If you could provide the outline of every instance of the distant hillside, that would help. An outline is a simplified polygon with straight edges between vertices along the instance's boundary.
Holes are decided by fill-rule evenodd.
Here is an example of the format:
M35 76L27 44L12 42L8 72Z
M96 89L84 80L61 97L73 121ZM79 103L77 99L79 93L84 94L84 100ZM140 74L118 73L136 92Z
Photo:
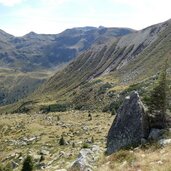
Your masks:
M97 44L90 49L84 52L76 58L73 62L68 65L65 69L58 72L46 82L38 92L44 95L39 97L43 99L55 99L60 102L65 101L77 103L81 103L94 105L96 100L98 104L103 104L103 99L99 98L98 92L105 90L108 94L110 89L121 89L120 87L129 85L147 79L153 75L160 71L161 66L167 57L169 58L169 68L171 63L170 60L171 48L171 20L166 21L166 22L154 25L139 31L120 37L115 38L102 44ZM109 95L105 94L103 98L105 99Z
M0 31L0 96L0 105L2 105L16 102L20 99L25 97L34 91L38 87L54 73L65 65L65 63L70 61L74 58L80 53L90 48L94 44L102 44L107 41L111 41L109 39L131 33L134 31L126 28L109 28L101 27L97 28L93 27L82 27L78 28L68 29L61 33L60 34L52 35L37 34L33 32L31 32L22 37L15 37L1 30Z
M16 68L23 71L31 71L39 69L45 69L51 67L55 67L60 64L69 61L75 57L78 53L87 49L96 41L105 39L107 40L115 36L121 36L134 31L130 29L120 28L105 28L101 27L97 28L93 27L85 27L79 28L68 29L61 33L60 34L52 35L37 34L33 32L31 32L22 37L15 37L8 34L1 30L0 31L0 66L12 68Z

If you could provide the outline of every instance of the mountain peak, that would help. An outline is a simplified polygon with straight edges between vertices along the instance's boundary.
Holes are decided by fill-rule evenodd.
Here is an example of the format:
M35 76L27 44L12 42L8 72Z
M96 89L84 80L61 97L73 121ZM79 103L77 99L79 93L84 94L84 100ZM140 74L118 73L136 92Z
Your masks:
M7 39L14 36L12 36L12 35L7 33L4 31L0 29L0 38L3 39Z
M38 35L38 34L32 31L27 34L23 36L25 37L30 38L33 38Z

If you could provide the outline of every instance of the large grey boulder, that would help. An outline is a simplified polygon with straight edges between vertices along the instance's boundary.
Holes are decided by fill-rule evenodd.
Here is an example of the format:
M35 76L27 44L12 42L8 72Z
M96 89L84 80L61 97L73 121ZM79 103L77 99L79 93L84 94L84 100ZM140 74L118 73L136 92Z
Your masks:
M112 154L112 153L117 151L122 148L127 147L136 146L140 144L141 144L142 139L146 139L148 137L149 133L149 129L148 118L145 112L144 106L143 105L137 92L133 91L130 96L126 97L122 105L117 112L116 118L115 118L111 127L108 133L107 140L107 154Z

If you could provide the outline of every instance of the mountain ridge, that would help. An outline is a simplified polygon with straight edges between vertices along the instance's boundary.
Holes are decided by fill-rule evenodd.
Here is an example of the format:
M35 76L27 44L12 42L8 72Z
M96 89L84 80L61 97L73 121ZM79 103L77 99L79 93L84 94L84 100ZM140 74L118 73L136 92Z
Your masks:
M101 33L105 37L109 38L109 36L117 36L126 34L134 30L129 29L111 28L110 29L106 28L94 28L88 27L90 28L84 27L86 28L78 28L68 29L58 34L38 34L34 32L31 32L21 37L16 37L2 31L1 30L1 35L0 39L5 39L6 47L5 51L0 53L0 65L7 66L15 68L16 67L26 71L33 71L38 67L43 68L47 68L51 66L56 66L61 63L70 61L73 58L80 52L87 49L95 42L97 37L99 38ZM20 62L20 65L16 64ZM0 44L1 47L1 41Z
M117 38L116 37L110 40L103 44L96 44L76 58L67 67L62 70L58 72L47 81L43 84L39 90L38 94L43 94L41 101L43 98L46 102L46 98L50 99L65 103L65 101L71 102L72 101L74 102L75 97L74 92L78 92L77 95L79 99L86 92L86 88L81 90L81 87L92 82L92 83L99 79L103 81L104 79L104 84L110 82L114 90L116 86L124 85L128 86L130 85L149 78L157 73L165 59L168 58L170 62L170 53L169 45L171 45L171 20L168 21L151 26L139 31L134 32ZM84 103L86 104L91 98L86 95L87 99ZM97 93L95 89L94 95L94 97ZM156 67L152 67L155 63ZM169 66L170 68L170 63L169 61Z
M48 34L38 34L34 32L31 32L21 37L15 37L3 31L1 31L0 44L0 74L1 78L0 83L1 83L0 90L0 105L2 105L15 102L29 94L39 87L39 85L51 76L54 72L58 70L65 65L74 58L80 53L88 49L95 43L99 44L106 40L106 41L114 37L126 34L134 31L130 29L120 28L101 28L84 27L78 28L68 29L63 32L59 34L54 35ZM29 86L25 85L26 81Z
M110 36L118 31L114 29L114 33L110 30L102 27L102 31L107 33L105 36L97 37L96 41L87 49L82 52L65 67L48 79L44 80L44 83L38 87L34 88L35 92L27 98L41 102L52 101L54 104L54 101L62 103L70 103L74 104L82 101L78 100L84 96L87 98L81 103L89 103L88 101L93 102L95 100L97 105L97 99L99 99L99 92L106 86L108 90L103 96L100 103L103 103L102 108L107 102L103 102L108 91L119 90L119 91L123 89L118 87L129 87L129 85L137 83L150 78L151 76L156 74L157 71L161 66L166 57L170 58L168 54L170 53L169 46L170 44L171 20L162 23L156 24L141 30L129 32L128 34L120 36ZM65 37L70 33L80 36L80 34L86 34L79 28L63 32L61 37L57 37L59 45L64 41ZM88 90L92 90L96 99L92 99L92 97L87 97L89 94ZM74 40L72 40L63 44L65 46L75 44ZM38 34L30 32L29 35L34 37ZM94 29L89 28L94 34ZM87 86L90 88L81 88ZM95 34L97 34L97 30L95 30ZM51 38L51 34L47 36ZM156 67L152 67L155 63ZM93 87L89 87L89 83ZM98 84L95 83L97 79Z

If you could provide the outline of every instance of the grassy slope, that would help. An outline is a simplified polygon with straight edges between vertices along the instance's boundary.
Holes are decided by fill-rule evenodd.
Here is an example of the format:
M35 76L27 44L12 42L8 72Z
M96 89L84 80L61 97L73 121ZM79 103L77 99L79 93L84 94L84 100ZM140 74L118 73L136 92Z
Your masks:
M53 74L53 71L43 71L43 70L35 72L22 72L14 69L4 68L0 68L0 95L1 99L0 104L3 104L3 102L9 104L15 102L16 102L20 99L26 97L29 93L33 91L39 86L48 78ZM5 99L4 101L2 100Z
M37 34L32 32L22 37L15 37L4 32L0 29L0 78L1 76L0 84L0 105L13 103L33 92L36 88L40 86L45 79L49 78L52 74L48 71L66 64L67 61L71 60L80 52L84 51L88 48L95 42L99 44L109 40L113 37L127 34L135 31L130 29L124 28L86 28L77 28L69 29L59 34L55 35L51 35Z
M71 111L69 112L58 113L40 114L28 115L24 114L20 115L16 114L10 115L0 115L0 137L1 135L0 144L0 162L7 158L3 163L7 163L10 161L16 161L20 167L15 170L19 171L23 161L18 162L18 156L20 153L23 158L30 152L35 159L37 155L40 160L40 153L41 149L46 149L50 153L44 156L45 158L44 163L48 163L51 161L53 161L50 168L45 170L49 170L53 171L58 169L56 168L65 168L69 165L74 161L83 145L88 141L91 141L92 137L94 138L94 144L97 144L104 149L105 145L105 137L109 128L110 124L114 118L110 114L106 113L91 113L92 117L91 121L88 116L88 112ZM17 142L21 143L24 138L30 138L35 136L39 137L37 141L34 141L28 145L21 145L13 142ZM69 145L63 146L59 146L59 140L62 134ZM65 153L65 156L59 157L61 153ZM71 147L73 143L75 143L75 147ZM16 154L16 156L10 157L12 154ZM92 145L90 142L90 146Z
M39 105L53 103L71 103L88 106L92 109L92 105L97 108L103 109L105 106L113 101L117 100L117 94L127 88L131 85L148 79L159 71L162 64L168 56L169 60L169 69L171 64L170 60L171 32L171 22L167 20L167 22L152 26L143 30L121 37L114 38L104 44L99 43L95 44L92 48L84 52L66 67L58 72L42 85L33 95L28 98L28 101L32 100L38 102L35 106ZM107 87L103 93L99 93L106 83L109 83L111 87Z
M149 148L140 148L125 150L109 156L104 155L106 143L106 136L111 124L112 124L114 117L107 113L91 112L92 120L88 117L89 112L85 111L71 111L59 113L61 112L45 114L38 114L30 115L26 114L0 115L0 137L1 135L0 144L0 161L4 164L12 161L17 162L20 166L13 170L17 171L21 170L23 159L27 154L31 154L37 163L40 159L40 152L43 148L50 153L44 156L45 160L42 162L46 164L50 163L48 168L44 171L54 171L58 169L68 168L71 165L78 155L81 148L86 144L91 147L93 145L98 145L102 150L98 160L95 164L97 171L110 171L115 170L119 171L126 170L135 171L139 169L143 171L149 170L156 171L170 171L171 163L171 146L169 145L165 147L160 147L154 144L153 146L146 146ZM68 143L66 146L60 146L59 141L62 134ZM21 145L24 140L32 138L33 137L38 137L37 140L30 143ZM91 144L92 136L94 140ZM75 147L72 146L74 142ZM62 157L60 153L64 154ZM86 143L88 140L90 143Z
M100 163L99 164L97 171L112 171L114 170L119 171L126 170L131 171L135 171L139 170L144 171L150 170L151 171L170 171L171 165L171 155L170 151L171 149L171 145L165 146L166 147L161 147L156 144L152 144L154 145L148 147L147 149L139 148L141 147L134 149L130 150L120 151L108 157L105 157L103 156Z
M115 39L114 38L112 42L108 42L104 45L97 45L83 53L78 57L63 70L58 72L45 83L33 97L37 99L46 103L50 101L65 102L73 102L78 95L80 99L85 94L89 94L89 96L98 96L98 91L102 85L109 81L112 87L106 92L107 94L110 90L116 92L117 92L127 88L132 84L145 80L154 75L158 72L162 64L168 56L169 60L169 68L171 63L170 61L171 33L171 25L170 21L166 22L166 23L153 26L138 32L119 38ZM101 105L100 101L109 101L107 96L99 100L89 97L83 101L85 103L89 101L93 103ZM92 84L88 89L86 85L92 82L96 82L96 80L100 79L102 83L98 84ZM92 88L93 90L92 92L88 91ZM80 87L85 84L84 88Z

